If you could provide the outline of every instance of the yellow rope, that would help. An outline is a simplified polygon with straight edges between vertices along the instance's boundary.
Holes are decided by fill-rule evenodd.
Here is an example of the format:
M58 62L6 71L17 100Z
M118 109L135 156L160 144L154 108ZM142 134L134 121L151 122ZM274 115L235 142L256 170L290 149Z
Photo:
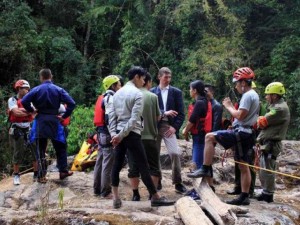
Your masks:
M251 165L247 163L239 162L234 160L230 161L236 163L243 165L251 167L257 169L266 171L272 173L284 176L289 177L300 180L300 177L293 175L280 172L271 170L264 168L259 167L257 166ZM218 156L214 156L221 159L223 158L219 156Z

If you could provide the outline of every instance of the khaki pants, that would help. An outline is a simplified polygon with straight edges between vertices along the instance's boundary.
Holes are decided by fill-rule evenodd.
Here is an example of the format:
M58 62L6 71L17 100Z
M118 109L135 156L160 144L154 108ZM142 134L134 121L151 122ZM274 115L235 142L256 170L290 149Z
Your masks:
M181 149L178 147L176 135L174 134L170 137L165 137L164 134L169 128L170 126L166 120L166 122L162 121L159 128L159 134L157 140L158 147L160 153L161 147L161 141L164 140L168 153L171 159L172 169L172 178L173 184L182 183L181 172L181 163L180 159L181 153Z
M280 141L277 142L271 142L261 147L263 152L265 151L266 152L261 155L260 162L260 167L270 170L274 171L277 169L277 165L275 157L277 158L282 149L282 145ZM259 173L259 177L263 189L263 193L268 194L273 194L275 190L275 174L273 173L262 170L261 169Z

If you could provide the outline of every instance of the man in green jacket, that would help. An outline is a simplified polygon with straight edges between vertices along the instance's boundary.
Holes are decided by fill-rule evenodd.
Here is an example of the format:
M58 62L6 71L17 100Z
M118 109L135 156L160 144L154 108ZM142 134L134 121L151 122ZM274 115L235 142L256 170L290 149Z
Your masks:
M275 171L276 167L276 160L278 156L282 149L282 145L281 140L285 139L288 127L290 120L290 113L289 108L283 97L285 93L285 89L282 83L278 82L273 82L268 85L265 90L266 99L269 104L268 111L264 116L260 116L257 121L258 128L262 130L257 138L257 142L261 145L260 146L262 153L260 160L260 167ZM257 198L258 201L265 201L269 203L273 201L273 196L275 188L275 174L267 171L261 170L259 176L263 190L261 194Z

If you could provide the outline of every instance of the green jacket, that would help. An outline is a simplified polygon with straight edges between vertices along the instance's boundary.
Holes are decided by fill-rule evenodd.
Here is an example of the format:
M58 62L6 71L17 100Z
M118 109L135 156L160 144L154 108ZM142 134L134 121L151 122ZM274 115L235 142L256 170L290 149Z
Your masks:
M265 115L266 118L268 122L268 126L264 129L260 131L258 138L257 136L257 141L260 143L270 140L273 141L280 141L284 139L285 139L288 127L290 120L290 113L289 108L287 104L284 100L285 99L280 99L279 101L273 104L269 105L268 110L268 111Z

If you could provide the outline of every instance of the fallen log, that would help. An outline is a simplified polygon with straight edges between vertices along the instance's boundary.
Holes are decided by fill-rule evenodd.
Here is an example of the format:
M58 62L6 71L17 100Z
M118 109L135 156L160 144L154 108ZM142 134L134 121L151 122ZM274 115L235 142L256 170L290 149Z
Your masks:
M185 225L200 225L198 224L205 225L213 225L213 224L198 205L192 198L188 197L184 197L179 199L176 203L175 207L180 217Z
M193 185L195 189L199 195L202 201L201 206L214 220L215 223L219 225L227 225L234 224L237 220L235 213L239 212L240 213L244 213L248 212L248 209L247 209L240 207L227 204L221 201L218 197L212 190L209 186L206 181L205 182L202 178L198 178L193 181Z

